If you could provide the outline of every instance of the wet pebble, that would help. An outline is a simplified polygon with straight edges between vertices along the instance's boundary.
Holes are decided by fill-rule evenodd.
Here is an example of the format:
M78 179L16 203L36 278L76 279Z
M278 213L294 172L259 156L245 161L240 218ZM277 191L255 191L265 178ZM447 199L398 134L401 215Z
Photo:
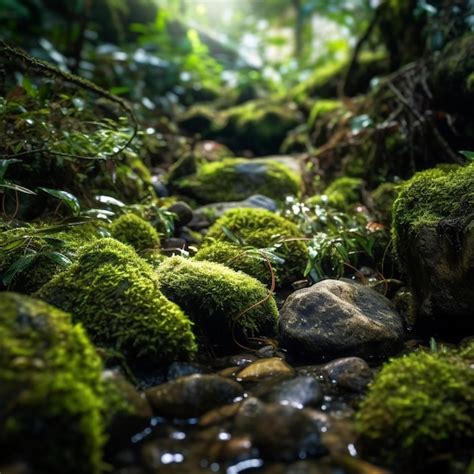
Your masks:
M307 376L299 376L289 379L272 381L269 384L264 382L252 393L267 402L271 402L295 406L300 408L308 406L316 406L322 399L322 393L320 385L315 378Z
M253 442L264 459L288 462L303 458L319 456L325 454L326 450L322 442L319 428L317 423L310 413L289 405L271 404L265 404L251 398L243 402L235 420L235 426L238 432L250 434Z
M168 381L173 380L177 378L195 374L205 374L210 373L210 369L205 366L201 364L190 362L173 362L168 368L167 377Z
M175 224L178 228L186 225L193 219L193 211L191 207L186 203L182 201L177 201L168 208L168 210L176 215Z
M235 416L239 409L239 403L233 403L235 404L226 405L216 408L208 412L201 417L198 424L202 427L206 427L222 423L227 420Z
M211 462L220 461L225 461L229 462L241 459L249 458L253 449L252 441L250 436L246 435L231 437L230 433L224 432L218 433L218 440L211 444L208 453L208 458Z
M246 367L239 372L236 377L238 381L247 382L255 382L270 377L285 375L291 375L295 374L295 370L280 358L273 357L271 358L257 360Z
M182 377L158 386L150 388L146 392L147 397L151 404L156 414L170 417L185 418L198 417L216 407L231 403L237 398L243 396L243 389L237 382L215 375L200 374L190 375L191 376Z
M333 383L334 383L339 387L350 391L359 392L363 392L372 379L373 375L372 371L368 365L363 359L356 357L348 357L334 360L322 366L321 369L322 373Z

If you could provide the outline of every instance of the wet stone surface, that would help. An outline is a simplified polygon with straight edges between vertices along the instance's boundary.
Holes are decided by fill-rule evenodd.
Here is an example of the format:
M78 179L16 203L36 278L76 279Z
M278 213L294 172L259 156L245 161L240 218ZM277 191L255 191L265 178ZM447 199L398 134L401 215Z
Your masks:
M341 474L347 472L382 474L377 468L358 459L353 429L354 397L359 395L371 378L373 371L364 360L356 357L339 358L320 365L295 366L277 357L261 358L265 354L272 356L275 352L266 347L258 353L244 353L213 360L212 367L203 363L173 362L165 372L167 381L147 389L145 393L154 414L140 428L129 425L129 442L116 445L121 448L109 452L109 461L114 467L114 472L125 474L157 473L161 474L208 473L238 474L242 472L275 473L322 473ZM144 401L144 394L135 393Z

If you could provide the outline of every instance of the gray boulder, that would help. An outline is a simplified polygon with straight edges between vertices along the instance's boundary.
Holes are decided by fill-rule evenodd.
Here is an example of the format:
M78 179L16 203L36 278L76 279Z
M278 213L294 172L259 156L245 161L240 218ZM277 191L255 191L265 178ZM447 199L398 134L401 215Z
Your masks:
M307 358L339 357L343 356L378 357L382 358L394 353L401 345L404 335L404 327L402 319L388 299L371 288L357 284L349 280L324 280L308 288L296 291L289 296L280 312L280 331L283 344L294 353Z

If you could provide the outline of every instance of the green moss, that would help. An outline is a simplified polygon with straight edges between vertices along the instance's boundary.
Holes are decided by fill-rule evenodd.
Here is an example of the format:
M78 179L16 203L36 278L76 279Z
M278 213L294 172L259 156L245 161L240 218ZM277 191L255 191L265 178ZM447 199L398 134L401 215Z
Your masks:
M393 360L386 364L370 387L366 398L361 405L355 425L361 436L363 445L368 451L375 452L380 459L390 464L404 464L414 468L426 465L435 456L443 457L446 453L454 452L463 446L468 449L474 441L474 372L468 363L454 353L427 353L419 352Z
M131 245L137 252L150 251L148 250L158 249L160 245L160 241L158 233L151 224L135 214L129 213L122 215L113 221L110 227L112 237L123 243Z
M37 290L55 275L67 268L68 261L74 261L81 246L99 237L100 230L92 224L71 227L65 231L58 232L54 226L38 225L27 225L20 228L4 230L0 235L0 278L3 282L3 286L10 290L31 294Z
M324 193L328 199L328 203L339 209L345 209L361 201L361 191L364 185L364 180L357 178L345 177L341 177L336 179L325 189Z
M321 99L316 101L311 109L308 121L308 125L311 129L314 125L317 119L321 118L329 113L339 110L344 107L342 101L333 99Z
M167 361L179 358L187 359L193 356L195 346L190 322L178 307L166 299L158 289L158 281L153 269L134 252L132 248L113 239L105 238L83 248L77 261L39 290L36 295L60 308L72 313L76 321L82 322L92 340L98 345L114 348L132 360L139 358L150 363Z
M344 176L344 177L337 178L324 190L323 195L317 195L308 199L308 204L318 204L324 201L331 206L339 210L344 211L348 210L361 201L361 194L364 183L363 179L348 177Z
M309 78L294 87L290 94L299 104L304 105L305 101L312 97L329 98L337 97L344 82L349 63L346 53L341 58L329 61L325 64L316 67L314 71ZM384 51L379 50L375 51L363 51L359 56L358 61L349 77L348 77L345 91L348 96L352 96L366 92L372 78L383 75L388 74L388 65L387 56Z
M450 170L432 169L417 173L413 178L404 183L401 187L399 195L393 206L393 215L392 230L396 253L403 267L406 260L408 243L417 237L418 232L422 226L435 226L442 218L455 218L464 216L474 205L474 163L466 166Z
M241 246L226 242L217 241L201 247L194 258L200 261L209 261L223 264L234 270L243 272L253 277L267 285L271 285L271 272L265 259L259 252L253 249L242 248Z
M4 292L0 294L0 404L2 408L2 416L0 424L0 447L4 460L10 452L30 462L35 472L42 473L64 472L89 474L101 471L101 452L105 440L104 433L105 386L101 380L102 364L81 326L72 324L69 315L45 303L20 294Z
M396 199L398 195L398 188L399 186L393 183L383 183L374 190L371 195L373 203L373 206L377 219L384 224L390 225L392 218L392 210L393 204Z
M261 249L269 249L284 260L282 263L271 262L279 281L283 283L303 274L307 261L307 252L306 245L299 238L303 237L296 225L280 216L266 210L250 208L238 208L227 211L210 229L203 243L203 247L211 245L216 241L229 242L229 237L224 228L242 239L246 245ZM254 274L264 276L264 274L259 271ZM266 279L261 281L268 281L268 272Z
M178 120L180 127L186 132L194 134L199 134L205 138L209 136L215 122L217 111L206 105L199 104L189 108Z
M160 288L166 296L179 305L192 317L196 324L198 335L203 335L203 342L210 342L228 351L232 340L234 323L237 330L236 337L241 332L248 336L252 336L261 334L268 335L275 334L278 317L278 313L274 299L262 283L249 276L216 263L186 259L181 257L170 257L157 269L160 280Z
M347 66L347 58L328 62L324 65L316 67L315 71L313 73L307 80L299 84L292 90L290 94L297 102L301 102L307 97L319 96L320 97L336 97L337 93L338 83L341 79L343 73Z
M262 194L273 199L282 201L288 195L298 195L301 188L301 180L299 176L284 165L274 160L249 160L242 158L228 158L218 162L206 163L201 166L195 176L180 181L180 191L189 194L200 202L205 203L224 201L239 201L247 198L254 194Z
M215 129L215 138L227 145L233 150L241 151L250 150L257 155L266 155L278 153L283 142L290 131L300 124L302 120L295 104L288 102L277 102L266 99L250 101L238 106L230 108L223 112L221 118L222 124Z
M98 182L105 190L104 194L110 194L109 189L113 189L119 199L128 202L134 202L152 197L156 197L152 182L151 174L148 168L136 154L131 152L126 152L122 161L118 163L115 169L115 174L116 180L112 183L108 173L104 170L105 179L104 183Z

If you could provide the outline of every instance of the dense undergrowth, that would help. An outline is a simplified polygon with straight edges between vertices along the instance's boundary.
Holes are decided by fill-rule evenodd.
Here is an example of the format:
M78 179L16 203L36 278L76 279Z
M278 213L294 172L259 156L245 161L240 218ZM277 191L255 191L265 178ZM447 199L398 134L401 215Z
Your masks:
M70 2L9 2L0 39L0 323L2 367L0 377L0 451L27 441L7 462L26 461L40 472L60 472L58 466L82 460L76 472L101 472L110 418L106 404L120 404L101 377L102 368L118 368L135 384L166 369L173 361L215 361L217 356L279 348L279 312L285 298L296 290L334 279L349 278L387 295L403 318L403 326L425 340L403 346L409 354L387 361L366 393L353 404L362 458L401 472L423 472L427 468L457 474L473 466L466 448L473 440L472 341L457 348L410 351L430 338L449 335L455 343L472 334L474 243L473 230L474 66L472 14L466 2L383 1L378 7L362 4L353 10L328 2L257 2L241 7L250 17L229 33L232 45L192 25L192 13L173 2ZM306 15L329 22L342 37L323 40L319 57L307 45L314 39ZM256 66L243 53L241 28L265 37L262 65ZM275 46L282 55L290 42L295 54L277 62L265 53ZM59 458L41 452L33 440L44 436ZM293 44L282 32L297 18ZM258 22L265 20L269 31L281 32L269 38ZM48 427L58 422L59 435Z

